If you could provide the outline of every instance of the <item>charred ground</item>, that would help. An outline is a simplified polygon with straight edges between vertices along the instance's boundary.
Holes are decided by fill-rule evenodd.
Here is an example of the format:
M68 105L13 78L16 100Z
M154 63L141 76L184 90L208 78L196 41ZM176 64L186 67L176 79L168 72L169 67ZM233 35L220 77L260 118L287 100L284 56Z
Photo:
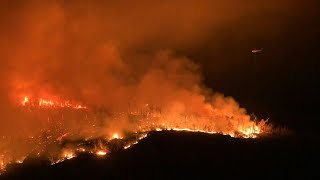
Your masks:
M202 178L206 177L213 178L239 178L260 179L291 178L313 178L317 177L316 168L318 162L317 153L319 151L314 142L301 139L294 136L286 137L268 137L256 139L238 139L227 136L219 135L211 135L200 133L165 131L163 132L151 132L148 138L142 140L136 145L126 150L116 150L105 157L98 157L92 154L81 154L76 158L59 163L51 166L45 159L33 159L19 165L12 165L8 167L7 173L2 176L3 179L18 179L22 178L35 179L72 179L76 178L93 179L99 179L103 178L110 179L158 179Z

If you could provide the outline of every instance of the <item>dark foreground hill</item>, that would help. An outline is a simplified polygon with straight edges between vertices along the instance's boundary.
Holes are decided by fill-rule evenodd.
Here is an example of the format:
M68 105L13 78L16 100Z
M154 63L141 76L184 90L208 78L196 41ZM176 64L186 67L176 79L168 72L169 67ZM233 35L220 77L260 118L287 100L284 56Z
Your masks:
M94 155L86 154L81 155L76 158L51 166L44 162L34 163L26 163L22 164L17 167L12 166L8 168L8 173L0 177L6 179L177 179L188 178L198 179L202 178L217 179L241 178L252 179L314 179L319 177L318 168L319 166L318 149L313 141L304 141L300 140L295 137L277 138L249 139L237 139L221 135L212 135L200 133L165 131L167 132L153 132L148 137L129 149L112 153L104 157L98 157Z

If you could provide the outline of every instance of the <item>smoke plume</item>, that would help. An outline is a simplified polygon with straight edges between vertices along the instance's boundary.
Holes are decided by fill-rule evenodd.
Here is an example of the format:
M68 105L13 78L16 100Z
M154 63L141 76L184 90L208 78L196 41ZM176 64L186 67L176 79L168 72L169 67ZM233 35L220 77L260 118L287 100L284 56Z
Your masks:
M35 115L20 111L18 106L24 96L49 99L67 99L82 103L91 108L103 108L109 112L118 112L135 113L152 109L166 116L165 123L175 126L179 126L181 116L188 127L209 127L214 131L229 132L242 130L250 120L244 109L231 97L226 97L207 88L203 84L199 65L187 57L177 53L177 50L196 47L215 32L221 26L232 23L236 19L245 17L258 11L259 7L272 8L271 3L245 3L235 2L231 3L211 0L189 1L176 0L170 1L141 1L137 2L125 1L60 1L2 1L3 5L0 10L0 18L2 25L0 32L0 93L0 112L2 116L0 123L0 135L20 135L29 134L43 128L44 124L43 120ZM106 129L115 128L123 129L131 127L129 118L104 119L102 123ZM75 129L82 129L82 125L76 121L63 117L67 125ZM288 4L279 2L277 7L284 7Z

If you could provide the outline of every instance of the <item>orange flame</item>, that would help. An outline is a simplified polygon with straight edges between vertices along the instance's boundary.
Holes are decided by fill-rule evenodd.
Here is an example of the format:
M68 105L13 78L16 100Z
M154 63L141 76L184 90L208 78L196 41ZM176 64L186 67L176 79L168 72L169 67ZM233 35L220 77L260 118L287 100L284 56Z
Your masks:
M71 103L71 102L67 100L68 101L58 101L50 100L42 98L40 98L37 100L36 101L32 100L27 96L25 96L21 101L21 105L24 106L30 105L31 106L37 106L41 108L66 108L81 109L85 109L88 107L79 104Z
M95 153L97 154L96 155L100 156L104 156L108 153L105 151L99 151Z
M227 125L222 127L215 127L214 124L210 124L210 117L190 117L181 119L180 115L172 117L165 115L148 113L148 118L144 117L144 114L135 113L130 115L143 118L140 120L136 121L130 131L136 133L136 138L130 141L126 140L122 147L123 149L127 149L131 147L147 136L149 131L163 131L168 130L194 132L212 134L220 133L218 134L230 135L231 137L250 138L256 138L261 134L265 133L266 126L265 121L256 122L251 120L247 117L240 117L237 125ZM83 109L87 109L87 107L67 100L61 100L41 98L31 98L31 96L23 96L19 101L19 105L23 107L38 107L42 109L47 108L62 108ZM93 147L80 146L70 147L66 150L59 150L58 157L52 158L52 164L55 164L71 158L76 157L77 153L81 153L85 152L94 154L98 156L104 156L109 152L106 144L100 142ZM72 130L58 132L50 131L53 129L45 129L41 132L48 132L57 133L48 135L46 141L53 136L54 143L61 143L63 139L68 139L69 135L71 136L73 132ZM95 136L100 127L94 122L88 126L85 126L87 133L83 137L86 141ZM12 160L9 155L1 154L3 152L0 152L0 172L4 170L6 165L13 162L20 163L23 161ZM118 139L129 138L122 135L120 130L110 129L115 133L105 134L105 140L111 142L111 140ZM28 141L38 144L40 148L34 150L37 152L43 152L42 145L43 141L40 134L38 137L33 135L29 137ZM90 111L86 111L86 116L93 115L91 119L97 119L94 113ZM26 157L28 152L24 152L20 157ZM0 141L0 147L4 141ZM221 114L225 114L224 110ZM90 117L86 117L86 119L90 119Z
M29 99L27 96L25 96L21 103L24 107L27 103L28 103Z

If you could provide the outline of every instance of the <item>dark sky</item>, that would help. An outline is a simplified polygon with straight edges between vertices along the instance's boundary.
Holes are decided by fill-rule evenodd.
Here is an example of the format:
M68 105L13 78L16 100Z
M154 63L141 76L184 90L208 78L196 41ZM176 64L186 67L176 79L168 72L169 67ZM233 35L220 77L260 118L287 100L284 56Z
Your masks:
M301 130L305 130L314 127L319 119L318 115L319 85L319 75L318 71L320 55L319 56L320 24L319 2L315 1L296 1L296 6L290 10L290 13L273 13L266 9L260 11L254 15L241 18L221 28L217 36L208 40L191 55L197 59L203 64L203 68L206 83L211 87L234 97L251 112L254 112L265 117L270 117L272 121L295 127ZM254 57L250 52L250 48L264 48L263 52L257 56L257 63L254 68ZM212 59L222 59L224 60L221 66L211 62Z

